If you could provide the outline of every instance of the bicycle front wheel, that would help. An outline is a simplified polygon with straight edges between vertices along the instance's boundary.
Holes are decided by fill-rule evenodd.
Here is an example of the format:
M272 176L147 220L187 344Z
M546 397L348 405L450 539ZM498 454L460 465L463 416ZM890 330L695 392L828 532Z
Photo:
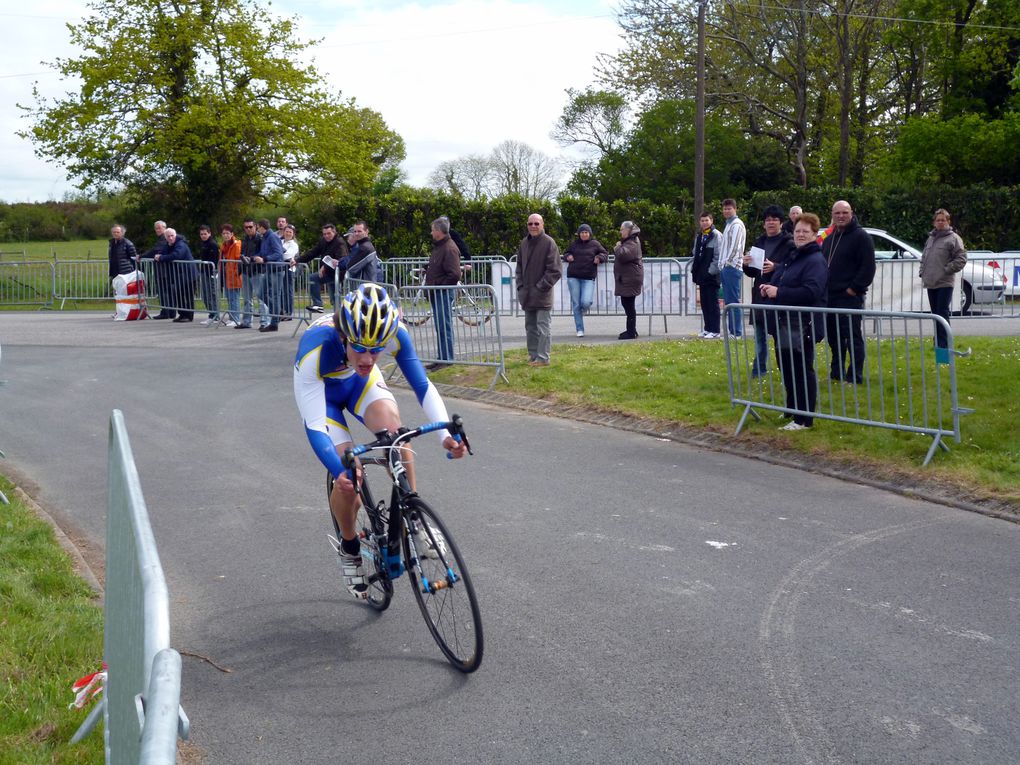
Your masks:
M483 636L480 612L470 576L459 550L448 530L435 512L419 497L408 498L404 516L403 549L411 586L420 609L434 639L451 664L461 672L470 673L479 668L483 654Z
M474 297L463 291L458 291L458 295L453 305L453 313L464 325L475 326L489 322L494 314L495 310L492 301L486 296L479 295Z
M413 295L401 298L400 303L401 317L405 324L413 326L419 326L430 320L432 315L430 301L423 291L419 291Z

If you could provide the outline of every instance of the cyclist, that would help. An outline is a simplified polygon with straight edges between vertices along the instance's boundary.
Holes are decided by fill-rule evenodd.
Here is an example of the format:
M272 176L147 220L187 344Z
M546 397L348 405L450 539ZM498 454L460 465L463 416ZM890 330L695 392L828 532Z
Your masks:
M334 315L321 317L311 324L300 340L294 367L294 394L312 449L335 478L329 505L341 533L339 556L342 573L349 593L359 599L367 598L367 587L356 529L356 516L360 501L354 485L342 467L341 456L353 441L343 412L345 408L374 433L384 429L394 431L401 427L399 409L376 364L380 353L386 350L391 352L430 421L445 421L450 419L441 397L426 375L406 327L400 320L398 307L380 285L368 282L349 293L335 307ZM463 457L467 448L444 429L438 433L444 447L453 458ZM415 488L415 476L411 450L406 448L403 455L410 486Z

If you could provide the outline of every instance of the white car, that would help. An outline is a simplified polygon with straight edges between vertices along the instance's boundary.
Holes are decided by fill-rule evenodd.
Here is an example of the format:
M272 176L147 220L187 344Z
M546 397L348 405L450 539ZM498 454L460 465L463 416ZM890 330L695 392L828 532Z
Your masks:
M1007 281L997 263L993 261L985 262L985 255L978 251L968 252L978 259L969 260L960 274L960 287L954 299L960 313L968 313L973 304L1003 303ZM920 261L922 253L918 248L880 229L865 228L872 238L875 249L876 261L895 260ZM897 310L921 310L921 305L913 306L909 308L902 307ZM915 266L913 275L919 289L920 283Z
M1020 298L1020 250L1007 250L994 255L992 261L988 264L1000 267L1004 274L1005 278L1005 294L1010 297L1015 298Z

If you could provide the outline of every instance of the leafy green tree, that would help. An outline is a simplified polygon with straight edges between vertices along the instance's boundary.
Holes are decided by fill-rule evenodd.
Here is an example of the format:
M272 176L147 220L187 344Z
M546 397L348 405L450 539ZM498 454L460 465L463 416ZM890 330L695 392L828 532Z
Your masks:
M177 224L227 219L261 196L293 192L324 184L355 193L368 190L383 171L398 165L404 154L403 140L388 128L380 115L324 88L314 67L298 65L297 59L312 43L295 40L293 21L275 18L251 0L91 0L89 17L68 26L71 44L83 52L78 58L58 59L51 66L77 85L74 91L52 100L35 91L35 109L25 108L34 124L24 135L34 141L37 154L65 167L82 189L123 188L142 204L185 219Z
M604 90L596 90L590 87L583 91L567 89L568 101L550 136L562 146L583 145L597 151L600 156L616 150L624 139L627 101L624 96Z

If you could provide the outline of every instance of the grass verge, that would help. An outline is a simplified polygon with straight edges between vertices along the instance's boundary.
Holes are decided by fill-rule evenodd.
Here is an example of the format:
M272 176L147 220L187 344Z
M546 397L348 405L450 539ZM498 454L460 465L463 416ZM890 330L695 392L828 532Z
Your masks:
M51 528L14 496L11 484L0 476L0 486L13 504L0 504L0 704L0 765L26 765L58 763L101 763L104 758L101 726L77 746L68 743L89 711L66 708L73 699L72 681L99 668L102 660L103 612L94 600L94 593L73 571L70 560L56 542Z
M775 413L765 412L761 422L750 420L739 436L733 436L742 409L730 406L723 344L687 339L588 346L578 344L556 345L551 367L528 368L523 350L506 353L508 384L500 382L495 390L541 399L566 408L574 407L657 420L660 429L687 429L717 437L719 441L751 452L758 451L815 460L877 479L909 486L937 488L965 500L982 502L1007 511L1020 512L1020 403L1015 392L1015 382L1020 376L1020 338L966 338L974 355L957 360L959 403L976 411L961 418L961 444L949 440L950 452L938 452L929 466L921 467L931 441L927 436L818 419L814 429L790 434L776 430L782 422ZM490 369L451 367L430 374L437 382L485 389L491 377Z

